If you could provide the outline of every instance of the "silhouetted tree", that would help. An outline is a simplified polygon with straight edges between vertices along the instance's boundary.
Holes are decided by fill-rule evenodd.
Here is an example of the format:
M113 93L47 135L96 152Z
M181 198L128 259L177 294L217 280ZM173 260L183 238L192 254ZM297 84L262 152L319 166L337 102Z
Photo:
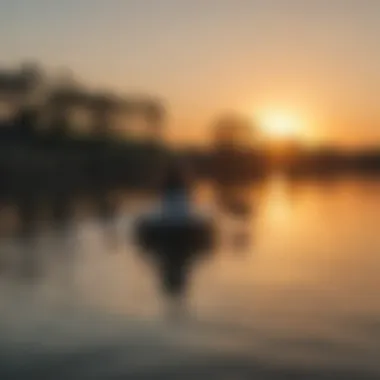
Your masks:
M254 126L251 120L239 114L229 114L217 120L213 127L214 134L213 167L213 173L216 179L219 184L245 181L252 177L257 169L257 158L254 151L254 134L253 136Z
M118 107L118 100L114 96L106 94L100 94L95 96L90 100L93 117L93 131L94 135L104 138L108 136L111 129L113 125L114 117Z
M36 108L28 107L24 107L19 110L16 114L12 124L13 124L16 133L19 138L23 140L29 140L36 136L38 126L39 116L39 112Z
M252 146L254 142L253 138L254 124L249 118L239 114L228 114L218 119L213 126L214 136L214 145L216 149L229 149L238 150L243 149L248 146Z
M164 106L157 101L151 101L146 103L143 111L149 126L150 130L149 134L152 141L160 141L162 137L164 119L165 117L165 111Z
M71 127L71 123L70 121L71 117L70 112L77 107L82 105L87 106L89 101L89 95L83 91L75 88L67 88L65 89L57 89L50 94L46 107L46 111L50 116L50 127L53 134L57 136L64 136L68 134Z

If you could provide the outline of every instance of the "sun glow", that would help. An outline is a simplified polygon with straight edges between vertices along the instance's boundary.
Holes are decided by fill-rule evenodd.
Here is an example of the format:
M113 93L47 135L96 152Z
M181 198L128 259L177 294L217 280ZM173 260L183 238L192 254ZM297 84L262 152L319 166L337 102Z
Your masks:
M274 110L272 111L267 111L259 114L255 117L264 135L271 139L279 140L288 139L299 138L301 133L302 128L302 124L301 120L294 116L288 113Z

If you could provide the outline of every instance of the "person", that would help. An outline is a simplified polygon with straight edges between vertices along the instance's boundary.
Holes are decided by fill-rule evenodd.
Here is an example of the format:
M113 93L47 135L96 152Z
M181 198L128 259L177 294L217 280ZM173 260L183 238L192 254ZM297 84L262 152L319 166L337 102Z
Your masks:
M188 216L191 210L190 189L190 185L186 166L180 164L179 162L174 162L169 167L162 184L162 213L168 217L184 217Z
M168 168L161 184L161 210L141 217L137 223L136 233L138 245L153 258L158 268L163 290L166 294L176 298L184 294L186 289L193 262L200 255L210 250L213 243L213 226L210 220L206 219L194 210L191 200L191 187L187 167L178 161L174 161Z

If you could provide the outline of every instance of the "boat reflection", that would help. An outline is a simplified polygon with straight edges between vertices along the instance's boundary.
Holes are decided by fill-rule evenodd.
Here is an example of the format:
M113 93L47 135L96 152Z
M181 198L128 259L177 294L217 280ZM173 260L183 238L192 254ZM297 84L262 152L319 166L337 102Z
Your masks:
M189 275L196 259L211 252L215 245L215 226L211 217L196 211L191 200L191 186L180 165L175 164L168 168L167 175L163 182L163 192L159 210L141 217L136 223L136 232L138 244L152 257L161 278L162 290L171 297L178 297L185 293L189 280Z

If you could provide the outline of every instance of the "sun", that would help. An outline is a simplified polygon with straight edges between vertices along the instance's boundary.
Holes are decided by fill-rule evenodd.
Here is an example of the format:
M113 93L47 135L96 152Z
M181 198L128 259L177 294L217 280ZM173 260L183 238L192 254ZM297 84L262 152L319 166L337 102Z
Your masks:
M280 140L295 138L298 136L301 128L301 121L295 116L289 113L281 111L274 111L267 111L256 115L256 119L264 135L271 139Z

